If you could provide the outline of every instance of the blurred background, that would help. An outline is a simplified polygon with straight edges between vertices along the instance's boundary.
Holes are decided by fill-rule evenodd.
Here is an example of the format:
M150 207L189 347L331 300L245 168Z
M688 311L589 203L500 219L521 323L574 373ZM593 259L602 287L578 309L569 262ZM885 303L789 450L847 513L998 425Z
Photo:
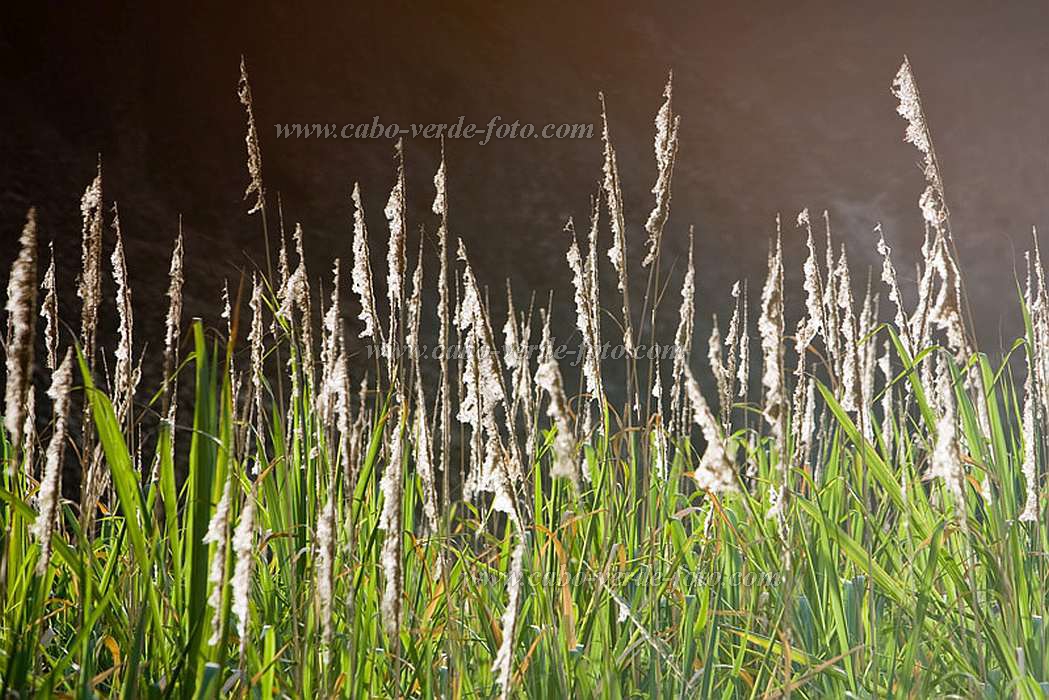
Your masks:
M777 211L790 223L801 208L828 209L837 240L846 242L860 285L864 268L877 264L872 228L880 221L909 294L923 229L916 201L923 185L917 152L906 144L889 85L905 53L914 65L944 175L954 230L979 335L994 350L1018 328L1015 277L1034 225L1049 225L1049 2L750 2L556 6L514 2L254 4L240 8L199 5L147 7L139 3L7 3L0 30L0 279L4 284L27 207L39 207L42 238L55 240L64 316L78 318L73 285L79 262L79 199L102 154L106 200L119 202L135 301L138 345L160 346L170 248L183 216L187 262L187 315L218 316L221 282L266 260L259 218L247 216L243 110L236 98L239 58L247 58L263 154L263 172L272 205L279 191L288 223L302 222L312 277L328 279L332 257L351 258L352 183L361 183L378 271L387 235L382 210L395 176L392 140L277 140L276 123L453 122L462 114L468 122L595 123L592 140L448 141L451 234L464 239L479 277L499 311L507 276L519 301L554 290L556 323L567 332L573 317L564 225L570 215L584 222L602 170L598 92L604 91L624 189L632 264L637 285L655 170L652 125L668 70L674 70L675 109L681 116L680 145L664 247L664 271L673 268L665 319L672 334L689 225L695 225L698 299L697 343L705 343L712 313L729 309L731 283L745 277L759 290ZM406 139L411 255L421 234L433 253L432 176L440 157L438 141ZM789 224L783 228L789 286L796 290L804 254L802 233ZM345 313L351 331L357 311L346 284ZM604 288L614 290L613 271L602 254ZM113 328L110 305L103 328Z

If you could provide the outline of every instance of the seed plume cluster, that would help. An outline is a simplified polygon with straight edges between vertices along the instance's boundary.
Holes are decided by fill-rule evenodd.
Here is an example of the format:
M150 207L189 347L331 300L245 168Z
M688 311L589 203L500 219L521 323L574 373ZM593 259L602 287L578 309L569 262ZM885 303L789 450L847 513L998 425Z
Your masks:
M224 284L217 327L184 317L186 279L200 252L173 225L163 338L144 338L133 313L145 301L132 293L134 237L104 194L101 165L83 194L78 327L61 322L54 246L41 276L40 250L49 233L29 210L6 286L4 368L0 678L6 695L440 697L1037 697L1046 683L1044 616L1048 605L1044 470L1049 424L1049 290L1035 237L1019 299L1025 331L1008 350L993 356L976 350L943 180L913 69L905 59L890 88L923 168L916 218L925 235L915 276L899 272L894 230L867 231L879 269L860 269L831 228L831 212L770 213L767 274L725 289L722 324L697 292L713 264L701 230L673 218L671 196L683 122L669 76L654 121L654 201L642 227L628 225L625 184L609 126L615 106L600 96L601 152L595 154L594 197L558 230L570 299L523 297L510 280L490 290L449 193L460 155L443 147L430 190L408 192L411 153L397 142L386 204L376 222L364 208L363 185L348 179L342 247L320 271L309 266L311 235L275 196L273 252L254 102L243 60L236 92L246 114L247 214L256 214L266 261ZM142 360L156 346L160 383L149 387ZM673 356L645 357L641 343L674 347ZM98 337L99 321L111 313L116 342ZM710 317L704 349L693 352L694 336ZM432 357L420 351L433 337L446 352ZM432 202L416 222L409 201ZM800 270L800 295L792 299L791 270ZM38 405L33 384L50 387ZM792 260L792 235L805 252ZM578 362L561 354L574 341Z

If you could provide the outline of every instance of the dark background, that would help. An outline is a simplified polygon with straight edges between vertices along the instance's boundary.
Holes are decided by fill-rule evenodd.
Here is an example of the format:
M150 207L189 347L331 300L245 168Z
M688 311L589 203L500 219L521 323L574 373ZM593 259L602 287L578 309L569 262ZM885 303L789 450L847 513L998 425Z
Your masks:
M43 237L55 239L65 318L78 319L73 282L79 262L79 199L102 153L107 201L119 201L138 322L136 345L160 346L169 253L180 213L185 219L188 313L216 317L222 280L265 260L259 219L245 215L244 116L235 92L240 54L248 59L271 205L279 190L289 222L302 221L314 279L328 276L332 257L351 258L351 187L357 179L364 190L377 271L384 269L386 230L382 210L394 177L391 140L276 140L277 122L453 122L460 116L483 125L494 115L530 123L599 122L598 90L604 90L620 162L636 278L655 173L652 124L668 69L673 69L681 141L665 247L667 265L677 262L666 318L672 324L689 224L696 225L698 342L705 342L711 313L726 309L731 281L746 276L759 289L776 212L790 222L801 208L829 209L832 223L860 269L877 262L871 228L881 221L909 292L922 229L916 202L923 185L917 154L907 143L888 87L905 53L913 62L943 169L956 238L980 337L994 346L1017 329L1014 272L1033 226L1049 220L1049 32L1049 2L781 2L545 7L516 2L339 4L154 7L105 3L7 4L0 26L0 280L5 282L27 206L38 205ZM562 226L569 214L584 222L601 171L601 142L496 140L483 147L467 141L448 142L452 234L463 238L497 309L509 276L519 299L556 289L561 327L570 327L572 308ZM439 143L409 138L406 148L412 255L420 226L434 228L429 208ZM788 274L796 284L804 254L801 234L790 225L784 230ZM605 288L614 290L613 273L603 254ZM346 283L347 318L357 315Z

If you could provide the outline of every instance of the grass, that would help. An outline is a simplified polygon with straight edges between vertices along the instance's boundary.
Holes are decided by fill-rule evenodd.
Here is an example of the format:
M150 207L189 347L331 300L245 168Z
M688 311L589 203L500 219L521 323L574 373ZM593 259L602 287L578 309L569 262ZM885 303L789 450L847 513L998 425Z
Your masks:
M792 360L782 321L782 261L775 250L761 308L763 395L731 385L747 334L737 327L712 370L719 385L718 425L702 422L704 399L685 390L698 362L687 354L653 400L659 365L626 359L632 395L619 406L602 391L565 398L556 360L540 383L534 362L492 354L494 321L484 305L435 319L459 334L467 357L447 363L449 394L426 394L418 359L410 353L377 359L365 393L352 397L340 322L317 324L321 316L340 319L337 294L329 305L308 290L306 270L261 276L253 296L251 334L240 331L241 294L234 295L228 328L215 330L193 321L162 385L122 416L121 398L136 387L102 381L99 358L76 353L77 388L93 428L70 437L83 468L97 458L110 480L87 531L77 502L60 502L49 558L31 529L41 510L44 451L36 431L3 440L0 663L4 696L274 697L350 696L545 697L1043 697L1049 687L1047 530L1043 517L1023 518L1031 486L1045 505L1038 479L1046 432L1042 386L1048 309L1038 260L1036 284L1018 295L1027 330L1001 358L977 352L951 333L947 307L921 311L955 289L936 254L951 256L948 223L937 219L923 265L935 283L901 324L877 320L873 303L852 304L847 263L830 262L810 293L810 340ZM391 296L387 341L402 345L421 317L413 295ZM600 341L590 267L576 280L585 341ZM194 388L184 424L166 420L176 380ZM444 292L467 300L473 278L464 254ZM662 223L655 225L654 267L642 308L655 311ZM609 207L621 207L611 140L605 151ZM532 309L512 318L515 338L535 342ZM1016 383L1012 356L1028 359L1032 380ZM888 371L878 380L872 349L884 347ZM691 306L686 298L681 319L691 334ZM716 442L731 461L714 461ZM728 468L727 482L706 478Z

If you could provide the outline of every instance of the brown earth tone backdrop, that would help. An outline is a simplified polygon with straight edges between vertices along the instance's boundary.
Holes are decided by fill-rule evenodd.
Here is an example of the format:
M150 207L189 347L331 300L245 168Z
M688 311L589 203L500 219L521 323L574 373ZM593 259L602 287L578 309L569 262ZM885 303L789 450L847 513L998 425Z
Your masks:
M776 211L790 222L800 208L828 209L836 232L855 260L876 263L872 227L881 221L903 277L917 254L922 228L915 200L923 185L915 151L905 143L888 85L905 53L914 65L943 169L960 258L984 346L1016 328L1014 250L1026 248L1032 225L1049 225L1049 3L946 3L674 3L657 7L525 7L521 3L371 4L353 3L203 9L76 2L50 8L30 3L5 7L0 25L0 227L0 279L6 276L27 206L38 205L43 236L55 238L63 304L74 302L73 279L79 263L79 197L102 153L106 199L119 201L139 325L137 344L159 342L168 257L180 213L184 219L189 279L187 313L215 316L221 281L265 259L259 221L245 215L243 113L235 94L239 56L246 55L252 80L269 192L282 194L287 219L302 222L314 277L327 276L331 257L350 258L350 190L355 179L362 184L376 259L384 255L386 232L381 210L393 180L392 140L277 140L277 122L450 122L465 114L467 121L599 122L598 90L604 90L620 160L634 265L640 261L653 178L652 123L668 68L673 70L682 137L664 253L678 281L690 223L696 226L699 341L705 340L710 314L727 306L729 286L739 276L759 282ZM601 143L590 141L499 140L482 147L466 141L448 142L452 232L464 239L498 309L508 275L519 298L556 289L564 328L572 312L562 228L568 215L584 221L601 168ZM410 138L406 144L411 235L435 224L428 212L439 144ZM787 268L799 274L803 242L797 229L784 228ZM615 284L606 264L605 288Z

